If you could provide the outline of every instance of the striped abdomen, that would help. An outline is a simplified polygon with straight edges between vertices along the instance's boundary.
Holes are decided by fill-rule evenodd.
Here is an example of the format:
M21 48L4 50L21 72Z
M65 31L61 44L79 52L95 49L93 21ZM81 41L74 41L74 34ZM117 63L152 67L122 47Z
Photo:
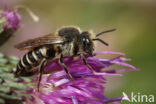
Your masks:
M59 55L59 47L51 46L53 47L48 48L50 47L45 47L37 48L31 51L30 51L27 53L22 57L17 65L16 76L27 76L32 75L34 71L33 72L33 68L39 65L40 63L44 58L49 59L54 58L58 53Z

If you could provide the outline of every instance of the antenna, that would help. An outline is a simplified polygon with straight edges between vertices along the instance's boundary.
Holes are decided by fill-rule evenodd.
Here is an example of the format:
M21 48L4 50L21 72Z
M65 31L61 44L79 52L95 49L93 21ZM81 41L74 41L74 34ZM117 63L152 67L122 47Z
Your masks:
M102 40L98 38L92 39L94 41L98 40L99 41L105 45L108 46L109 44Z
M112 30L107 30L99 33L95 35L97 36L95 37L97 37L105 33L115 31L117 29L110 29Z

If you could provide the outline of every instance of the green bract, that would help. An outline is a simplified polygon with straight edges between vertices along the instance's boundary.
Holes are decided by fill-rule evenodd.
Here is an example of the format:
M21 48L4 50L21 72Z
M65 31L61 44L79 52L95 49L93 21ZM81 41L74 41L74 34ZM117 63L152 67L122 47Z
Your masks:
M6 56L1 53L0 54L0 104L6 104L4 103L11 104L21 104L24 97L28 97L28 95L24 92L29 88L33 86L29 83L27 84L23 82L27 82L31 81L30 78L24 77L26 78L16 78L14 77L14 73L18 60L18 58L14 56ZM23 81L20 81L21 80ZM20 92L22 93L19 93ZM15 103L12 103L13 102Z

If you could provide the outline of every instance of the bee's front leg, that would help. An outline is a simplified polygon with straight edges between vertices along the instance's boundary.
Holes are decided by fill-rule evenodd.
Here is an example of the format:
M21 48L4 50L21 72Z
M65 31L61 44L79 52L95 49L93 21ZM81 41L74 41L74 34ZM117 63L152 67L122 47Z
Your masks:
M72 80L73 82L74 80L72 76L69 72L67 67L64 62L63 58L63 54L61 54L60 59L60 63L64 69L65 71Z
M39 75L37 87L38 89L38 93L39 91L40 83L42 78L42 74L44 70L44 67L47 61L48 60L44 58L41 62L39 69L39 73L41 73Z
M84 64L88 67L90 71L94 74L94 72L92 68L87 62L87 60L86 60L84 55L82 54L80 54L80 56Z

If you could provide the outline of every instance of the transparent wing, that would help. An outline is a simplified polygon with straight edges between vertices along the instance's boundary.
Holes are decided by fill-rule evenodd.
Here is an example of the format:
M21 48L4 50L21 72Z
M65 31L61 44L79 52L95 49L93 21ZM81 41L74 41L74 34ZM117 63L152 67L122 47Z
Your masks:
M16 45L15 44L15 48L22 50L35 48L43 45L54 44L60 44L64 42L60 37L53 34L50 34L40 37L32 39L30 39L26 41L20 43Z

